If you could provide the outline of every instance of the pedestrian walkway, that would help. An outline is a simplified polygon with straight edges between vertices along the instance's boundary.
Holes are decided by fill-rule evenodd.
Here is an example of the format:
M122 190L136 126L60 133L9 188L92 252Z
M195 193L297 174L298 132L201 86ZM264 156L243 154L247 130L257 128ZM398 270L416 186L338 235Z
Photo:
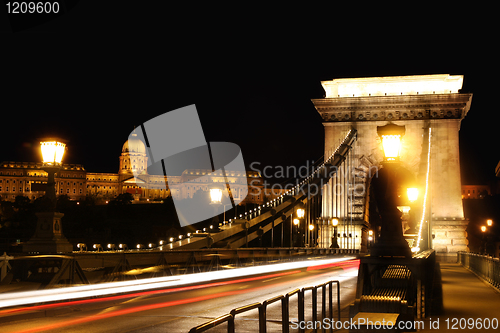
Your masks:
M474 274L457 263L441 263L444 311L442 315L429 317L424 320L424 329L420 332L435 332L464 330L468 332L498 332L500 329L500 293L479 278Z
M443 314L436 316L431 316L421 320L418 332L462 332L466 333L483 332L496 332L500 331L500 293L458 263L441 263L442 284L443 294ZM341 312L342 321L349 321L349 316L348 307L345 307ZM335 330L336 333L345 333L350 331L347 329ZM306 332L312 332L312 330L306 330Z

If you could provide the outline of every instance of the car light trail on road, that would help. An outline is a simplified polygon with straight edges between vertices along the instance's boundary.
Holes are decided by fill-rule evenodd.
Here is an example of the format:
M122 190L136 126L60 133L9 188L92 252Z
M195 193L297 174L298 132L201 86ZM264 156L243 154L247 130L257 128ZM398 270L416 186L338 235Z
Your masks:
M61 288L46 290L23 292L10 293L3 295L0 301L0 308L15 306L41 303L42 302L52 302L64 300L73 300L81 298L101 296L123 293L131 293L141 291L193 284L197 284L219 280L241 278L247 276L280 272L284 271L333 264L355 259L354 257L345 257L341 258L298 261L268 265L256 266L201 273L188 274L180 276L175 276L151 278L128 281L115 282L81 286Z
M59 329L67 327L85 324L100 320L107 319L114 317L134 314L138 312L154 310L174 306L205 301L210 299L223 298L229 296L243 294L261 289L269 288L268 284L256 287L217 292L210 294L163 302L134 306L124 309L113 310L84 317L72 319L61 318L60 322L17 331L15 333L33 333ZM198 289L197 287L209 287L228 284L247 282L257 280L261 280L276 277L289 275L302 272L300 269L295 271L286 272L242 279L212 283L200 286L190 286L170 289L171 292ZM342 267L347 271L358 267L359 260L348 260L350 261L338 263L338 267ZM317 278L331 276L332 272L325 272L314 275ZM310 278L310 276L305 276L295 280L299 285ZM272 284L272 287L283 285L289 285L289 281ZM146 294L153 294L157 291L138 293L134 296L142 296ZM339 276L338 280L343 281L350 278ZM68 302L64 302L57 305L63 305ZM335 267L335 265L331 265L327 268ZM110 299L115 297L107 297ZM135 297L129 294L128 296Z
M121 295L72 301L47 304L18 308L0 310L0 315L16 313L35 310L43 310L63 306L68 306L86 304L100 302L120 300L121 299L139 297L144 296L186 291L212 287L222 286L232 284L248 282L257 280L272 279L301 272L300 270L291 271L266 275L262 275L255 277L209 283L205 284L182 287L166 289L155 290L136 293L129 293Z

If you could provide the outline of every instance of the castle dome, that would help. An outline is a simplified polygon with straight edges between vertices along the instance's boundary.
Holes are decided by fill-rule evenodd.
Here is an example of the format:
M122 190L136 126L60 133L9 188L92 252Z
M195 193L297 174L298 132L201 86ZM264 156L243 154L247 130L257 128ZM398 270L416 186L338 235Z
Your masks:
M144 154L146 153L145 144L138 138L136 133L132 133L130 138L124 144L122 149L122 153L139 153Z

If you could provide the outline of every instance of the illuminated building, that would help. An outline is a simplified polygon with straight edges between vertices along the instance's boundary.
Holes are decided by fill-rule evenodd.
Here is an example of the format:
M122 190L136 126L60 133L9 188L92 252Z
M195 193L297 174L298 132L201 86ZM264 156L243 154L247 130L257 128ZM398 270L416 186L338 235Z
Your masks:
M209 191L211 183L225 183L223 174L218 174L209 179L200 176L213 172L211 170L193 169L187 169L179 176L168 176L168 184L165 175L156 175L148 174L146 149L144 144L139 138L132 138L124 143L119 160L119 168L118 173L106 173L88 172L81 164L63 164L60 171L55 174L55 187L57 195L66 195L72 200L83 200L87 196L91 196L103 203L123 193L133 194L134 202L151 202L167 198L170 194L169 184L182 184L179 189L182 198L191 198L197 190ZM2 200L14 201L16 196L25 196L32 200L44 196L47 180L47 173L42 169L42 163L5 161L0 164L0 195ZM243 173L226 170L227 179L233 190L232 197L237 198L243 195L245 187L249 185L249 192L242 204L249 203L264 204L264 194L262 177L258 172L250 171ZM134 169L140 173L136 179L133 174Z

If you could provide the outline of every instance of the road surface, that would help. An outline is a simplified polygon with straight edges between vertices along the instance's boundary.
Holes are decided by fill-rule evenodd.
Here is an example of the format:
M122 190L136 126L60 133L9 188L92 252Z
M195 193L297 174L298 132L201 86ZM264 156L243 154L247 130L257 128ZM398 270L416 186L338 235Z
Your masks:
M339 280L341 284L341 303L343 308L354 300L358 260L348 260L332 265L320 265L239 277L150 290L146 290L73 300L23 306L0 308L1 333L54 332L96 333L101 332L187 332L193 327L230 312L234 308L257 302L261 302L272 297L285 294L293 289L316 285L331 280ZM236 331L258 331L258 311L255 309L236 317ZM281 303L277 302L268 306L267 326L268 332L281 331ZM296 295L290 300L290 321L297 320ZM306 294L306 318L310 313L311 293ZM212 329L208 332L220 332L226 330L226 323L219 328Z

